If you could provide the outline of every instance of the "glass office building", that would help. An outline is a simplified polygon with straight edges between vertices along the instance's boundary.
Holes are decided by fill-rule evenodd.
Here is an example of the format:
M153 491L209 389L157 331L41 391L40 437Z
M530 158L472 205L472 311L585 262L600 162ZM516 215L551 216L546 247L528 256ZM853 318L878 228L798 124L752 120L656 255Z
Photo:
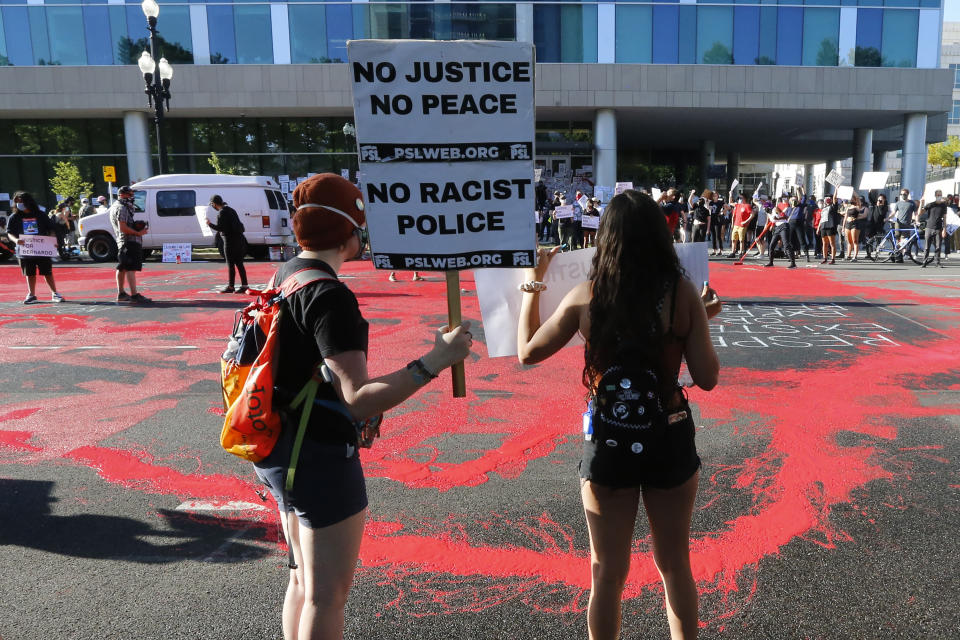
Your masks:
M873 147L896 148L878 132L903 128L903 119L911 109L936 119L940 106L932 97L921 105L915 96L931 93L928 80L902 87L904 76L865 74L938 68L943 0L659 0L644 2L299 2L194 2L160 0L158 52L177 69L166 130L171 172L208 172L211 151L237 171L277 176L357 168L355 152L342 130L349 119L349 107L310 109L309 98L254 98L260 107L236 110L237 96L209 77L187 90L183 81L195 69L237 69L243 86L251 64L274 70L314 68L345 62L347 40L361 38L515 40L535 43L538 64L538 117L538 166L564 165L570 169L597 164L597 113L612 112L616 165L630 167L635 178L655 164L706 166L734 149L733 137L748 134L727 125L739 107L764 108L761 119L771 132L796 131L796 141L789 149L825 160L851 155L811 147L810 119L764 118L792 107L788 98L801 84L796 106L807 110L834 109L833 126L851 133L859 125L878 129ZM44 194L54 163L70 158L99 186L98 166L113 164L123 180L147 176L131 167L130 114L138 110L144 139L158 152L133 64L150 43L140 2L119 0L0 0L0 193L26 187ZM23 68L31 68L27 84L34 102L7 109L2 88L24 82ZM795 75L796 69L863 69L843 85L831 84L820 75ZM881 119L873 105L902 92L903 111ZM672 131L662 112L670 108L701 113ZM219 92L201 105L184 109L188 91ZM298 71L276 95L293 95L308 72ZM682 140L687 133L706 141L714 132L698 130L696 121L718 130L716 144ZM657 157L657 152L675 143L686 147L685 156ZM696 71L717 68L746 70L726 75ZM349 82L321 87L347 94ZM617 79L631 74L642 68L635 84ZM847 96L849 104L835 105L837 95ZM128 102L112 95L122 86ZM245 97L266 87L254 83ZM788 99L775 103L769 96L775 93ZM114 75L106 76L96 70L114 68ZM54 93L60 107L47 107ZM743 148L745 162L756 149ZM761 128L752 133L769 138Z

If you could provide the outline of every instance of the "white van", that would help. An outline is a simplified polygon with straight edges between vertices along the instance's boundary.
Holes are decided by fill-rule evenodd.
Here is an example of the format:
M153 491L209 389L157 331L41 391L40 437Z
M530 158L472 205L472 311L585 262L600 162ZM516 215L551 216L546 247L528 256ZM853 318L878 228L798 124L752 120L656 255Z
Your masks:
M164 243L190 243L196 248L216 246L222 250L220 236L206 226L203 216L215 223L217 212L208 205L211 196L219 194L228 205L236 210L244 226L250 254L255 257L266 257L271 246L291 245L295 243L290 222L290 212L286 199L273 178L261 176L240 176L216 174L171 174L156 176L131 185L134 190L135 219L148 222L148 233L142 237L145 252L162 249ZM108 212L92 214L79 220L79 244L95 262L115 260L118 249Z

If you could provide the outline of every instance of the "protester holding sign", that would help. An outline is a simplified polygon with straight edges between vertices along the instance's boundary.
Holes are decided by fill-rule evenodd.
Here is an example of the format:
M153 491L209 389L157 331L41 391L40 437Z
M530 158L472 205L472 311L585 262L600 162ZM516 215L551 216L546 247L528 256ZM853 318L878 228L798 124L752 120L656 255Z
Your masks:
M21 191L14 194L13 200L17 210L7 219L7 235L18 247L18 254L21 270L27 281L28 293L22 304L31 304L36 302L36 277L38 272L43 276L50 290L53 302L61 302L65 300L57 291L52 270L52 257L36 255L36 253L23 249L31 237L56 237L56 231L53 223L48 216L43 214L32 195L27 192ZM56 253L54 240L49 243L54 247L52 253Z
M583 383L591 391L591 405L584 417L585 442L580 469L582 497L591 541L592 581L587 613L590 638L619 638L622 590L629 571L633 529L641 496L650 522L654 558L662 577L672 638L695 638L698 629L697 592L689 561L689 534L700 465L694 442L694 424L687 400L676 382L683 357L695 384L708 391L718 384L719 362L710 337L708 320L720 312L721 304L714 291L705 285L701 293L683 274L662 212L652 198L630 189L611 199L602 216L589 280L574 287L549 319L542 323L539 316L539 296L555 250L540 249L537 268L527 270L528 281L520 286L523 293L517 339L518 357L523 364L541 363L562 348L578 332L587 338ZM642 412L628 410L633 401L658 398L645 431L657 435L649 444L620 442L595 430L605 415L596 403L610 392L618 395L611 412L629 421ZM606 383L610 371L641 372L639 376L618 374L619 380Z
M218 212L216 223L211 223L208 218L205 223L220 234L223 245L223 252L227 263L228 273L228 284L217 291L221 293L234 293L235 275L235 270L240 273L241 285L235 290L240 294L246 291L248 287L247 277L244 262L244 255L246 251L245 228L236 211L225 202L220 195L213 195L209 202L210 206Z
M283 413L284 427L272 452L255 466L257 475L267 484L279 507L285 535L293 556L282 614L284 638L342 638L345 606L356 566L368 505L364 479L357 448L360 444L356 424L395 407L437 377L438 373L469 356L472 340L468 321L451 330L445 328L436 332L434 348L402 369L372 379L367 371L368 323L362 316L355 295L335 276L345 262L360 255L366 223L365 207L359 189L341 176L327 173L308 178L294 190L293 232L304 251L278 269L274 282L278 283L299 272L318 269L329 277L296 290L285 302L278 357L277 397L286 393L291 398L314 376L322 376L321 364L332 374L332 384L322 384L305 433L291 490L283 491L294 448L295 419Z

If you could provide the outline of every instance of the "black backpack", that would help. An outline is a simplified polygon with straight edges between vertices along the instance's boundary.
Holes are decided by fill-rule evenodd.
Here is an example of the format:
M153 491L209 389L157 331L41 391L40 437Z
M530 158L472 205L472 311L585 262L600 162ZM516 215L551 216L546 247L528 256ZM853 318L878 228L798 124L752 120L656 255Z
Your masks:
M667 418L660 395L661 381L652 367L616 365L605 370L590 399L592 418L592 440L597 447L619 457L626 457L639 464L644 464L657 457L667 429Z

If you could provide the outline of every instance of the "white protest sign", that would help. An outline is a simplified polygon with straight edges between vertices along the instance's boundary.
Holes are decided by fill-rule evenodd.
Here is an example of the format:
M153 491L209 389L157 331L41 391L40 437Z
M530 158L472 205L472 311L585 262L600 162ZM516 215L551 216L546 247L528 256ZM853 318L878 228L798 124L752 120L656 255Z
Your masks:
M598 229L600 218L600 216L588 215L584 214L581 219L581 224L583 229Z
M884 189L890 172L883 171L881 172L864 172L858 189L864 190L879 189Z
M162 262L167 263L176 263L191 262L192 246L190 243L164 243L162 247Z
M589 203L589 198L585 195L581 195L581 196L577 201L580 206L584 209L586 208L588 203Z
M662 194L662 191L656 187L652 187L651 190L651 196L655 201L659 200Z
M517 288L524 280L524 270L512 269L483 269L474 272L478 298L489 357L516 356L516 340L522 294ZM596 248L580 250L561 253L554 256L544 279L548 289L540 295L540 317L542 322L546 321L558 307L564 296L578 284L587 280ZM709 281L709 266L707 252L707 243L687 243L673 245L687 275L699 292L704 281ZM579 334L575 334L567 346L582 344Z
M843 200L847 200L851 199L854 193L853 187L849 185L844 186L838 186L836 192L836 197Z
M835 169L834 169L826 176L825 181L835 186L835 187L840 185L844 182L844 177Z
M22 235L18 238L23 242L16 245L16 253L18 257L45 257L52 258L58 255L56 238L51 236L33 235Z
M533 48L531 43L484 41L357 40L347 43L353 87L354 111L366 209L376 269L455 270L476 267L533 266L535 246L534 221L528 213L535 208L533 146L535 129Z
M739 185L740 184L738 179L734 179L730 185L730 193L734 192Z
M543 170L542 168L538 168L534 169L534 178L535 182L540 182L542 178Z
M607 186L594 186L594 196L600 199L601 203L607 203L613 197L614 193L614 188Z
M753 198L758 198L763 184L762 180L757 186L753 194Z
M565 219L574 217L574 209L573 205L559 205L554 210L553 217L556 219Z
M616 182L614 190L614 194L617 195L624 192L624 191L629 189L633 189L633 182Z
M202 205L198 206L195 206L195 212L200 228L201 232L204 237L212 237L216 234L207 224L208 220L216 224L217 212L212 206L206 205Z
M945 221L945 226L948 236L953 235L960 226L960 215L951 209L948 209Z
M0 202L7 202L11 200L10 195L9 193L3 192L5 193L0 193Z
M289 175L285 174L278 176L278 182L282 183L283 182L287 182L291 181Z

